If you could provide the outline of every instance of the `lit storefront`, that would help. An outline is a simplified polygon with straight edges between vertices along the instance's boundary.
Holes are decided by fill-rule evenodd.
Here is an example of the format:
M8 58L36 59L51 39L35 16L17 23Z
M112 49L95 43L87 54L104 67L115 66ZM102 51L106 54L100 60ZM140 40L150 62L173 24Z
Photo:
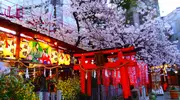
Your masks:
M58 70L63 67L72 67L71 64L71 58L70 54L74 52L84 52L84 50L78 48L58 40L28 29L4 19L0 19L2 21L0 24L0 57L2 61L8 62L12 64L12 66L18 67L18 66L30 69L34 68L35 69L39 68L44 69L53 70L53 74L54 73L58 74ZM25 70L23 73L25 74Z

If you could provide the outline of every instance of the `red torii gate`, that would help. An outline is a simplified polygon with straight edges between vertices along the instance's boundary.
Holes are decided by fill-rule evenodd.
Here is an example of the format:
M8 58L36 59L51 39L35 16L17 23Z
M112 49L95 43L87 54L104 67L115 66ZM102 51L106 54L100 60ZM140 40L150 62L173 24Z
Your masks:
M91 95L91 78L92 72L90 71L96 70L97 72L97 77L98 79L97 84L101 84L103 83L105 86L109 86L109 81L110 81L106 74L107 73L107 69L109 69L116 73L120 70L120 74L121 78L117 79L117 73L115 78L116 81L113 81L113 85L117 85L119 83L121 83L123 91L124 98L129 98L127 97L131 96L130 89L130 81L128 78L128 69L126 68L133 66L137 66L137 62L130 59L126 59L125 56L131 56L136 54L134 47L129 47L127 48L118 49L110 50L105 50L94 52L89 52L81 54L74 54L74 57L78 59L79 60L79 64L74 65L74 70L80 70L80 76L81 92L84 93L85 93L85 82L86 72L87 74L87 84L88 82L87 93L90 97ZM98 66L97 63L98 63L96 58L97 58L96 54L106 55L107 57L107 59L112 59L117 58L117 60L112 62L106 62L102 65ZM100 77L102 73L103 78L103 82L102 82ZM136 72L138 72L139 68L140 67L136 67ZM95 65L93 61L97 61ZM118 83L117 82L117 80L119 80Z

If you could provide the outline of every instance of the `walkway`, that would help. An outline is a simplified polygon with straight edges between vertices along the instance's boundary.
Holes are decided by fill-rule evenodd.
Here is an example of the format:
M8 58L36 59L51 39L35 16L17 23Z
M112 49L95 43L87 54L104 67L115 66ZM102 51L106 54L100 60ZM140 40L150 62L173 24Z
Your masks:
M157 96L157 99L155 100L180 100L180 98L178 99L171 99L169 92L164 92L166 93L162 96Z

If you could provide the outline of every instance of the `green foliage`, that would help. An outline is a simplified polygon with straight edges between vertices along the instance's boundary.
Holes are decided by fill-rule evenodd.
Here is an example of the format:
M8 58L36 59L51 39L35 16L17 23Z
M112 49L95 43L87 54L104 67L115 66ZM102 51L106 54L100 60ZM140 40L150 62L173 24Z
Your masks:
M136 6L136 0L123 0L117 3L118 8L119 7L122 7L124 9L129 10L133 7Z
M155 93L150 93L149 95L149 99L152 100L156 100L157 96Z
M38 98L35 93L34 91L33 93L34 86L29 82L25 82L23 78L24 77L22 77L11 72L10 74L5 75L1 75L0 78L0 100L38 100Z
M172 86L171 85L170 90L174 90L174 91L178 89L174 86Z
M132 16L133 12L132 8L137 6L136 0L122 0L118 2L116 2L118 8L121 7L125 10L126 10L126 16L125 14L126 18L126 24L130 24L131 22L132 17L133 15Z
M76 100L77 96L80 91L80 84L79 77L75 77L73 78L69 78L66 80L59 80L57 85L57 89L62 91L62 95L65 100Z

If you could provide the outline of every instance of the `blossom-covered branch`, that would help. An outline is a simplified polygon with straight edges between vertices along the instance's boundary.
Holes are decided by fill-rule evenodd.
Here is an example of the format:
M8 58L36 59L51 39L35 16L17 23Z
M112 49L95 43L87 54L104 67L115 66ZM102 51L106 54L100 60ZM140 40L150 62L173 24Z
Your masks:
M134 25L126 23L126 16L127 10L121 7L113 5L113 7L108 5L111 5L109 4L104 4L95 0L86 1L72 0L72 5L73 13L76 12L76 21L78 21L78 26L79 34L82 36L86 36L81 41L77 41L81 44L82 48L89 48L89 50L103 49L117 47L123 47L134 46L136 49L141 48L137 53L137 59L142 60L147 63L151 65L159 65L163 63L164 62L172 64L175 63L180 63L175 59L180 56L179 55L179 51L176 46L171 42L167 39L170 38L166 35L168 34L172 34L172 32L171 27L165 27L165 23L166 24L162 18L156 17L157 15L156 11L154 8L147 5L143 1L139 0L136 3L136 12L140 14L142 23L139 26L136 22Z

